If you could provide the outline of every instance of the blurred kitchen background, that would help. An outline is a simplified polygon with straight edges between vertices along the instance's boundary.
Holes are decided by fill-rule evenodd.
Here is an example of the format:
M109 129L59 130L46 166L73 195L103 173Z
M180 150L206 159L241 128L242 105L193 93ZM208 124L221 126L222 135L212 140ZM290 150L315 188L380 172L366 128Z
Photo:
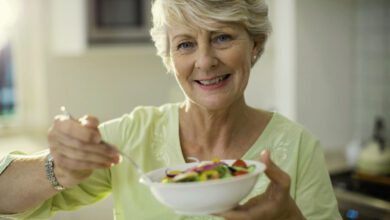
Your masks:
M389 194L390 102L390 0L268 0L273 31L262 58L254 67L246 94L247 102L256 107L279 112L304 125L321 140L343 214L346 219L389 219L390 199ZM139 105L160 105L164 103L181 101L183 97L172 75L167 74L148 35L150 0L0 0L0 158L10 151L19 150L32 153L47 147L46 133L55 115L59 113L60 106L64 105L76 116L91 114L99 117L103 121L120 116ZM52 219L112 219L112 202L109 198L97 204L71 213L62 212ZM367 171L362 175L356 173L357 164Z

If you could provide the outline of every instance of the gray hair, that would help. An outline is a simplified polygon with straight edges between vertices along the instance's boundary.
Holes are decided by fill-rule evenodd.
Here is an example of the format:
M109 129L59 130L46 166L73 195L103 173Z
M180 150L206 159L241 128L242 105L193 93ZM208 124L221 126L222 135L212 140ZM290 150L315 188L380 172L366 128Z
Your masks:
M169 47L170 47L167 31L169 27L179 23L184 23L189 26L198 27L206 27L211 28L213 23L217 22L228 23L242 24L252 38L262 38L260 49L256 57L254 64L263 52L266 41L271 30L271 26L268 17L268 8L264 0L177 0L154 0L152 7L153 25L150 31L151 36L157 49L157 53L162 59L165 66L170 73L173 70L172 65Z

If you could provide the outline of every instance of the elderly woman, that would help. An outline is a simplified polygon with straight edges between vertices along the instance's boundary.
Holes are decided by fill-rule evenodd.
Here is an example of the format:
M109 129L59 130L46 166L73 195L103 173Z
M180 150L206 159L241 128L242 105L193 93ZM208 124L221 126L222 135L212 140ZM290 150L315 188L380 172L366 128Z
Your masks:
M201 160L209 160L215 158L239 158L262 161L268 166L250 195L251 199L230 211L201 219L340 219L335 199L318 140L303 128L277 113L253 108L247 105L244 96L251 69L263 52L270 28L267 9L263 0L199 0L193 1L171 0L156 0L153 4L153 26L151 33L158 52L169 72L173 73L185 96L183 103L169 104L158 107L139 107L123 117L100 124L97 118L89 116L76 120L63 115L57 116L48 136L50 149L40 154L25 156L11 154L2 160L0 182L0 212L6 217L34 219L49 218L56 210L72 210L98 201L112 193L115 205L115 219L167 219L199 219L199 217L181 216L158 202L147 188L138 182L138 175L129 164L119 162L118 149L135 158L145 171L185 163L188 157L195 157ZM274 162L269 158L272 152Z

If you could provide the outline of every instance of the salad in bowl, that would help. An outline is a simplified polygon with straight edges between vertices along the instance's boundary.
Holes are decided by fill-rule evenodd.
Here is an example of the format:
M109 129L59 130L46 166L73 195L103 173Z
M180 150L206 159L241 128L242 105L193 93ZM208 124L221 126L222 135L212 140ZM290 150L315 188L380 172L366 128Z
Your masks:
M205 215L223 212L233 208L249 195L259 178L259 176L265 169L265 165L259 161L238 159L240 160L218 160L187 163L165 168L162 168L146 173L147 178L140 178L140 182L149 187L155 198L163 204L171 208L179 214L190 215ZM143 181L148 178L151 181Z
M255 171L256 167L254 164L248 166L244 160L238 159L231 165L227 164L226 162L216 159L212 161L205 161L195 166L185 170L166 170L166 176L162 179L161 183L173 183L196 182L202 182L212 180L216 180L230 178L247 174Z

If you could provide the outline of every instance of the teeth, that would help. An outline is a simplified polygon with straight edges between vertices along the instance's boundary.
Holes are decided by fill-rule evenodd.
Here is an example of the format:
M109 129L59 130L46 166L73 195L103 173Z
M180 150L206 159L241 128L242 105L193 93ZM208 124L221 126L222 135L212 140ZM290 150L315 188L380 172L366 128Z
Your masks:
M223 76L209 80L200 80L199 82L203 85L207 85L216 84L222 82L225 78L225 76Z

